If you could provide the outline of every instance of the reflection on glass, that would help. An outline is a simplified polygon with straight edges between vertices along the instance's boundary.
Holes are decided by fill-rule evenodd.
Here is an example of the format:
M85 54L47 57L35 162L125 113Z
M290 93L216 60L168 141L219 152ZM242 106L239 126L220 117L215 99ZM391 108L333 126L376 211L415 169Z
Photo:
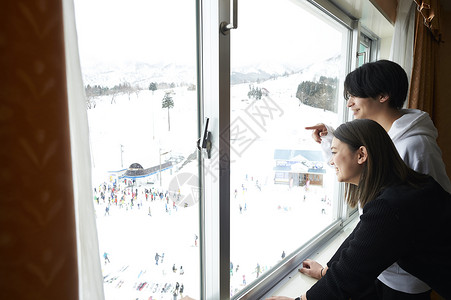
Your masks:
M199 225L197 157L195 142L197 138L197 122L195 1L157 1L129 0L125 1L91 0L75 0L75 6L81 65L86 93L92 158L93 185L100 254L106 299L173 299L185 294L199 299ZM184 28L182 35L179 28Z
M348 32L344 28L299 1L268 1L254 0L239 2L239 28L231 33L231 224L230 287L232 296L237 293L284 259L334 221L337 217L334 193L337 187L334 171L329 168L319 144L314 142L309 131L304 128L321 122L336 127L340 120L339 112L343 107L341 87L345 65Z
M358 55L358 66L364 65L363 64L371 61L371 57L370 50L372 44L372 40L364 34L360 34L360 39Z
M362 66L364 63L368 62L368 57L369 53L368 49L369 50L367 46L361 43L359 46L358 61L358 66Z

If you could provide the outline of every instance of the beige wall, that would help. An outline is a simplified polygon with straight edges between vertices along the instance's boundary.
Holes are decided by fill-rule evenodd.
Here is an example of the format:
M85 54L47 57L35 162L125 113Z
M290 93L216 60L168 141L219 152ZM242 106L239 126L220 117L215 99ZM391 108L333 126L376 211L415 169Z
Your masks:
M390 55L391 46L392 42L392 38L391 36L389 37L384 37L380 39L379 59L389 59Z

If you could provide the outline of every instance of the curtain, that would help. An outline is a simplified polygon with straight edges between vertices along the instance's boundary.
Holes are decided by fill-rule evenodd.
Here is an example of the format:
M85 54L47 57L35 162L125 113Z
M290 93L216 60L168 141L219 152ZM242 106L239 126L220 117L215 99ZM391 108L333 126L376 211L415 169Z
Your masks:
M0 299L28 299L62 299L79 300L76 228L70 142L63 26L62 0L45 1L2 1L0 12L0 161Z
M409 83L412 69L413 55L413 47L415 18L416 4L411 0L399 0L396 17L396 21L394 27L394 31L389 59L397 63L404 68L408 76Z
M440 25L439 12L440 8L438 0L431 0L425 1L415 0L417 7L415 26L415 33L414 46L413 63L411 83L409 99L409 107L419 109L428 112L433 120L434 118L434 102L436 86L436 58L438 54L438 48L441 41Z
M91 165L89 141L89 132L86 108L86 101L82 79L79 57L75 18L75 12L73 0L63 0L64 35L66 56L66 71L68 100L73 179L77 237L79 288L80 300L104 299L103 284L99 253L91 179Z

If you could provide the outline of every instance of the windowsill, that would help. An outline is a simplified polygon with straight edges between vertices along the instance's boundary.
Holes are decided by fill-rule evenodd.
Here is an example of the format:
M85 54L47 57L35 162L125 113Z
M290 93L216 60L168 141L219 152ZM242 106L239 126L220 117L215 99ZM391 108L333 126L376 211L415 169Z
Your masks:
M264 298L272 296L277 296L298 297L306 292L311 286L315 284L317 280L300 273L297 268L292 272L282 282L273 288ZM329 260L333 255L342 243L349 235L353 230L359 221L359 217L357 216L349 223L332 239L328 242L313 256L308 258L312 259L325 266Z

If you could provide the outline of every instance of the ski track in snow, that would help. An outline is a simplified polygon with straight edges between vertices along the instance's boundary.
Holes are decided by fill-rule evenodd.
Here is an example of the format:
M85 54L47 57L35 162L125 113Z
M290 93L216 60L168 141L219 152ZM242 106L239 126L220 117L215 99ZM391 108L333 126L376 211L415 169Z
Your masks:
M311 80L312 74L300 73L251 85L269 90L269 97L280 109L260 127L246 112L255 111L262 100L255 102L247 98L249 83L231 86L231 123L239 118L258 136L251 146L238 155L232 151L231 162L231 257L234 267L230 290L235 293L245 287L242 283L244 274L248 285L256 278L255 270L257 262L264 271L279 262L283 250L288 255L299 247L320 229L326 227L332 220L332 207L321 201L326 193L331 195L336 180L332 170L328 170L323 189L311 186L308 192L302 187L292 187L273 184L275 162L273 157L275 149L294 149L321 150L304 127L322 122L337 126L337 114L300 104L295 95L299 83L303 80ZM105 217L105 203L95 204L105 293L106 299L173 299L171 291L161 292L165 284L170 284L173 291L176 281L185 286L184 294L199 299L199 247L194 246L194 236L198 234L199 205L174 209L170 200L169 212L165 211L164 200L146 201L143 192L144 188L159 187L159 179L154 174L148 179L155 184L135 186L139 190L137 202L142 202L142 208L127 209L111 206L109 215ZM126 95L116 96L116 103L111 104L111 99L107 96L96 99L96 107L88 110L93 168L93 183L96 188L104 182L109 183L109 171L119 170L138 162L145 168L159 165L160 153L171 152L161 156L162 163L171 156L182 155L186 157L196 150L197 130L197 116L196 91L189 91L184 87L173 89L174 108L169 111L171 131L168 131L168 112L160 106L165 91L141 91L138 96L131 94L130 101ZM178 174L177 167L162 173L162 189L166 190L171 179ZM197 161L194 160L179 171L197 174ZM155 253L164 254L164 262L156 266ZM172 271L173 264L186 270L183 276ZM104 264L103 252L109 253L110 263ZM139 284L148 283L139 290ZM258 179L261 190L255 185ZM153 216L148 216L149 206ZM326 208L326 214L321 213L322 208ZM121 166L121 144L123 149ZM244 209L240 214L239 205ZM235 188L238 192L234 198Z

